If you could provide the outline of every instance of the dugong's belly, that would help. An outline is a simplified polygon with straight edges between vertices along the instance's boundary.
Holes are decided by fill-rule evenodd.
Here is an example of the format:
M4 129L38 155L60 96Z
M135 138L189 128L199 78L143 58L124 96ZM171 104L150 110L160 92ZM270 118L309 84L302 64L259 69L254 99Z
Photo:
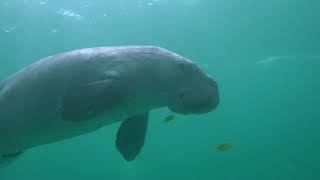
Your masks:
M81 135L87 133L91 132L108 124L125 119L128 115L128 111L124 105L115 107L106 111L97 117L83 121L78 122L66 121L62 119L61 113L62 109L61 98L63 89L52 87L47 87L45 90L38 86L20 83L16 86L13 80L11 87L15 89L21 89L21 91L17 91L12 89L5 89L0 94L0 154L11 153L36 146L50 143Z
M35 98L31 95L29 96L15 96L18 98L8 98L8 100L0 100L0 155L19 151L36 146L51 143L70 138L91 132L111 123L123 120L124 119L129 116L129 111L123 105L112 109L110 109L98 116L87 120L78 122L66 121L61 118L61 105L58 99L53 97L39 98Z
M54 142L70 138L94 131L106 125L119 120L121 116L116 114L107 112L100 116L90 120L81 122L70 122L62 120L58 114L59 113L45 112L35 112L32 114L27 115L20 111L15 111L16 113L20 113L24 115L29 118L23 118L22 116L18 115L12 118L6 119L0 119L0 154L4 154L18 151L40 145Z

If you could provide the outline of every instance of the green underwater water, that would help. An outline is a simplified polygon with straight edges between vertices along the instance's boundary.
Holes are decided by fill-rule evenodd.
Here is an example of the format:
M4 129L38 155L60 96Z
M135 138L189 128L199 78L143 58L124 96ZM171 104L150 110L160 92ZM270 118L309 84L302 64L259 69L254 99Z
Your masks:
M173 121L165 125L161 122L171 112L166 108L153 111L144 148L134 162L127 163L115 149L115 138L119 123L112 124L92 133L67 140L30 149L7 168L0 169L0 180L87 180L91 179L126 180L193 180L197 179L212 180L320 180L320 35L320 0L271 0L267 1L243 0L64 0L0 0L0 77L3 79L23 67L49 55L74 49L99 46L130 45L157 45L176 52L193 60L218 81L220 92L220 105L215 111L201 115L177 115ZM216 145L229 139L234 147L228 151L218 153Z

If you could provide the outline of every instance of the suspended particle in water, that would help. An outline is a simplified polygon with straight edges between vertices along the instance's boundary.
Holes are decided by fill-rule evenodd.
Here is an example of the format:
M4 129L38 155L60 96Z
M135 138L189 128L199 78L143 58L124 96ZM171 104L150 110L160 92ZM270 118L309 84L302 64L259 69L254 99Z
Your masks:
M51 29L50 32L55 33L59 32L58 31L57 29Z
M15 28L17 27L9 26L3 26L2 29L5 33L9 33L17 29Z
M43 1L40 1L39 4L42 5L47 5L47 2Z

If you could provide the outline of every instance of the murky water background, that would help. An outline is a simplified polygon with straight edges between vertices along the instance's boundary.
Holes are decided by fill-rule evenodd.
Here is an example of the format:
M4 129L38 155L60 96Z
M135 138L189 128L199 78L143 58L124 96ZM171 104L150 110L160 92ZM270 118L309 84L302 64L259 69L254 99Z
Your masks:
M204 115L177 116L171 123L163 125L162 121L169 113L168 109L162 109L152 112L145 146L138 158L132 163L125 162L114 146L115 136L119 124L113 124L93 133L64 141L31 149L24 154L12 165L0 171L0 180L67 180L71 179L84 180L91 179L130 180L195 179L246 180L320 180L320 174L320 104L320 37L320 2L316 0L277 0L263 1L245 0L241 1L233 0L100 0L89 1L74 0L0 0L0 75L2 79L23 67L44 57L72 49L99 46L124 45L155 45L167 48L191 59L201 66L218 81L221 93L221 104L217 110ZM231 140L234 148L224 152L217 152L216 145L226 140Z

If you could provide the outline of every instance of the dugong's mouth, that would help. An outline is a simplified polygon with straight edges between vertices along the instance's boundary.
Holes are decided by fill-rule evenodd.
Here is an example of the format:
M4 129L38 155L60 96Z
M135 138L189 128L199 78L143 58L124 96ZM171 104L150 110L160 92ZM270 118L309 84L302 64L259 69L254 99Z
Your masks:
M172 101L170 101L168 107L171 111L182 114L200 114L207 113L213 110L218 106L219 102L219 97L218 88L215 82L214 85L207 86L207 88L199 89L192 88L186 89L178 93L174 97Z

